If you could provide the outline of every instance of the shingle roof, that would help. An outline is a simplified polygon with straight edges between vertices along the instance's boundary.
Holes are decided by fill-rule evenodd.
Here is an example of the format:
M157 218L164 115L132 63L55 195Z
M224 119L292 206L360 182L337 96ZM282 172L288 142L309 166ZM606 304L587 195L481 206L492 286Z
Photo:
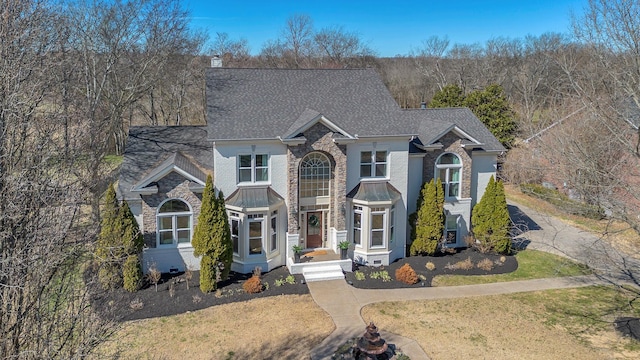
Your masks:
M260 69L208 68L207 73L207 115L209 138L217 140L250 139L273 139L286 136L313 118L321 115L348 133L359 137L393 135L418 135L424 144L435 142L442 132L455 125L484 145L485 150L506 150L468 108L401 110L374 69Z
M212 148L207 138L206 126L182 126L176 127L154 126L152 127L130 127L118 184L118 196L127 199L140 198L135 194L131 193L132 186L146 177L150 172L165 164L172 164L181 168L195 177L201 179L207 173L212 173Z
M309 70L208 68L207 73L207 118L210 139L247 139L274 138L285 135L295 121L311 109L323 115L330 121L351 134L365 135L379 135L398 134L402 127L393 120L399 107L373 69L317 69Z

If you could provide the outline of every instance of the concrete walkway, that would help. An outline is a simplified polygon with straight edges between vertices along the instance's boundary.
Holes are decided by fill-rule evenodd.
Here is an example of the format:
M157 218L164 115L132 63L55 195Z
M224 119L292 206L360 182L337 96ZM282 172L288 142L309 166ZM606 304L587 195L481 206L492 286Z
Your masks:
M378 302L389 301L420 300L432 300L517 293L521 292L568 288L587 286L602 283L596 277L590 276L554 278L475 285L444 287L410 288L387 290L378 290L358 289L349 285L343 280L321 281L308 283L309 290L315 302L331 316L336 326L334 332L310 352L312 360L329 359L340 345L344 344L347 340L364 334L366 325L360 314L361 308L366 305ZM386 332L381 328L381 336L389 343L394 344L413 360L430 359L415 340L403 337L399 335Z
M597 271L601 276L587 276L540 279L499 283L445 287L411 288L387 290L369 290L353 288L343 280L324 281L307 283L314 301L331 316L336 326L335 331L313 350L311 354L312 360L330 359L337 348L349 339L363 335L366 325L360 314L362 307L369 304L386 301L421 300L432 300L505 294L533 291L580 287L608 283L602 276L604 274L619 280L628 281L628 270L639 270L639 262L618 252L597 236L569 225L556 218L538 213L520 204L509 201L509 210L518 230L514 241L523 247L551 252L572 258L588 265ZM381 330L381 336L389 343L394 344L413 360L430 359L415 340Z

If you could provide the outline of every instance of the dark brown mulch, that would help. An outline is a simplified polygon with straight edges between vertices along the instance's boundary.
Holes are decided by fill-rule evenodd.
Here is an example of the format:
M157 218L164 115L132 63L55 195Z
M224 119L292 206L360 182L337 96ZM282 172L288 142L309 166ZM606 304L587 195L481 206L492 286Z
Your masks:
M168 316L202 309L217 305L279 295L308 294L309 290L301 275L294 275L295 284L286 283L280 286L275 286L276 280L283 279L290 275L287 268L283 266L261 275L261 282L268 285L262 292L255 294L248 294L243 290L242 285L252 274L241 274L232 272L229 279L220 283L217 291L205 294L199 289L199 271L193 271L193 279L189 281L189 290L182 272L174 275L164 274L156 289L154 285L146 283L142 289L131 294L123 289L118 289L98 297L94 297L94 305L104 311L118 313L118 318L124 321L138 319ZM172 297L170 289L173 283L174 292ZM136 302L142 306L135 306Z
M354 272L346 273L346 280L353 286L358 288L371 289L411 288L412 287L430 286L434 276L447 274L464 275L484 275L508 273L515 271L518 266L517 259L513 256L505 256L505 261L499 265L501 256L496 254L483 254L472 248L467 249L461 249L457 252L452 254L446 253L433 256L413 256L400 259L387 266L374 267L358 265L354 265ZM395 270L408 263L415 271L418 275L422 275L427 279L421 280L416 284L409 285L395 279ZM447 266L466 260L469 257L475 266L469 270L460 270L452 269ZM371 279L371 273L383 271L387 271L392 280L387 283L379 279ZM488 259L494 263L494 268L488 271L478 268L475 264L484 259ZM357 280L355 271L361 271L365 276L365 280ZM435 266L435 270L429 270L425 267L428 262L432 262Z

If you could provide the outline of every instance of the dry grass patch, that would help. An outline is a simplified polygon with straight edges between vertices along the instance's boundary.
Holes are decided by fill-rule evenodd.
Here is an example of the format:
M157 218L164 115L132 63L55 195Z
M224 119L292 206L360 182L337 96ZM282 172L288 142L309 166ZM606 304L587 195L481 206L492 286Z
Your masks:
M606 240L619 250L635 258L640 258L640 254L637 250L640 249L640 236L626 224L622 222L604 219L602 220L596 220L583 217L562 212L553 205L543 200L529 196L521 192L518 187L510 185L505 185L505 193L508 199L511 199L541 213L551 215L556 217L575 227L598 234L606 234Z
M333 331L334 325L329 315L314 303L310 295L287 295L256 299L250 301L221 305L190 313L166 317L129 322L101 351L102 355L120 353L120 357L126 359L262 359L271 358L294 359L308 359L307 351L318 344Z
M453 264L447 264L444 268L455 270L469 270L473 269L474 265L470 257L462 261L459 261Z
M612 289L601 287L591 287L576 289L434 301L412 301L374 304L363 308L362 313L365 322L374 321L380 329L415 339L433 360L446 359L580 359L640 358L640 347L616 334L611 325L615 313L630 313L630 309L624 310L625 299Z

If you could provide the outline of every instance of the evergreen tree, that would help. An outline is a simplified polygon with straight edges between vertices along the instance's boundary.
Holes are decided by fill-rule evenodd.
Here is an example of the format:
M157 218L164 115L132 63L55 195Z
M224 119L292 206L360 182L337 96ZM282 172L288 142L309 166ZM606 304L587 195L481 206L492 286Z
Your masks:
M473 232L476 238L484 249L491 249L499 253L506 254L510 253L511 249L511 240L509 235L509 231L511 222L508 211L504 189L504 184L500 181L495 182L493 175L489 181L482 199L475 206L472 213L472 220Z
M130 292L134 292L138 290L140 286L143 277L140 261L140 255L130 255L126 257L124 262L122 271L123 275L123 286L126 290Z
M488 251L491 247L491 227L492 216L495 206L495 193L496 185L493 175L489 181L486 187L483 195L480 201L473 207L471 220L473 233L476 239L480 244L480 248Z
M508 208L504 189L504 185L502 181L497 181L495 190L495 206L493 220L492 238L491 241L493 247L496 252L503 254L509 254L511 251L511 244L512 244L509 232L511 225L511 220L508 212Z
M444 87L440 90L435 93L433 97L428 106L430 108L436 108L459 107L464 106L464 102L465 98L462 89L458 86L454 84L451 84Z
M142 233L140 232L138 224L130 209L125 199L119 209L119 231L124 259L122 267L123 280L124 288L131 292L137 291L141 282L142 276L142 265L140 259L142 250L144 243Z
M123 200L119 210L119 221L121 229L120 233L124 255L136 255L140 254L143 248L144 244L143 236L140 230L137 222L126 200Z
M488 85L484 90L475 91L466 96L463 105L469 107L471 110L501 143L508 148L512 146L516 129L515 114L508 101L501 86L496 84Z
M438 192L436 183L433 178L429 183L425 184L422 190L422 202L417 214L416 225L416 234L415 239L412 243L410 249L411 255L432 255L436 252L438 245L442 238L444 229L443 220L444 216L442 207L438 201Z
M203 292L208 292L216 289L218 281L225 279L228 275L230 268L233 253L230 230L222 193L216 198L211 176L209 174L204 190L202 200L201 210L192 240L195 256L202 256L201 262L200 279L200 287Z
M119 232L121 228L120 219L120 212L115 190L113 184L110 184L106 191L104 199L105 203L101 213L101 228L95 250L95 254L98 268L98 279L103 288L108 289L118 287L122 282L121 271L119 261L122 257L122 255Z

